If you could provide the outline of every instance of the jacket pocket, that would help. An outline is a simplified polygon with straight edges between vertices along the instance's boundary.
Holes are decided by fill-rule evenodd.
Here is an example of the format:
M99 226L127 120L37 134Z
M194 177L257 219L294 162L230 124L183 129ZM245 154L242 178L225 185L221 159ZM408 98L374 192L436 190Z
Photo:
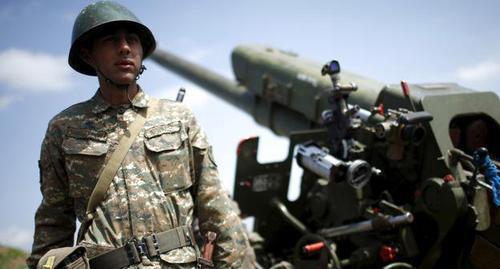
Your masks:
M147 128L144 133L144 142L147 149L147 155L158 174L161 185L165 193L169 193L182 190L189 188L192 184L190 176L190 167L189 148L187 140L188 136L182 122L178 121L163 123Z
M106 155L110 147L107 143L105 134L99 134L98 132L82 129L71 129L65 136L62 145L62 149L64 153L66 170L68 178L69 192L70 196L75 198L84 197L89 197L94 187L105 160Z

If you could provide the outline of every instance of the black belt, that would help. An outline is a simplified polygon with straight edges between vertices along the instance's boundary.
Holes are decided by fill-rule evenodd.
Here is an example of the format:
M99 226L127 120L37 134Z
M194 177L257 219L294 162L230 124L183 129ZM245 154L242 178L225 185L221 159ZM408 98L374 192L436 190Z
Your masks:
M122 247L110 251L89 260L90 268L95 269L107 268L112 269L117 269L140 263L142 262L142 257L145 256L150 259L159 257L159 255L178 248L188 246L196 246L190 226L181 226L167 231L145 236L140 240L134 239L130 241Z

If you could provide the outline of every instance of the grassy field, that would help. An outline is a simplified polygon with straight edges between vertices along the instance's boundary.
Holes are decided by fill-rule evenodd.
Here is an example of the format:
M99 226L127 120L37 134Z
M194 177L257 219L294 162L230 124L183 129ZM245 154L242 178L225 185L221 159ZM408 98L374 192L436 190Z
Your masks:
M25 260L28 254L20 250L14 248L6 247L0 245L0 268L5 269L24 269L28 268L26 267Z

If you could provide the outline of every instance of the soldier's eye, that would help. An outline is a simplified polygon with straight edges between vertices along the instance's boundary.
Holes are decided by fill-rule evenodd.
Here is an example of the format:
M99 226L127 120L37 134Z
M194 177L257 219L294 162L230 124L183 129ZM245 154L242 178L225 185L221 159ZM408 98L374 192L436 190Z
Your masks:
M127 37L127 41L131 43L139 42L140 39L139 39L138 35L134 34L129 34Z
M105 35L107 36L103 36L100 40L102 43L113 42L115 38L114 37L113 35Z

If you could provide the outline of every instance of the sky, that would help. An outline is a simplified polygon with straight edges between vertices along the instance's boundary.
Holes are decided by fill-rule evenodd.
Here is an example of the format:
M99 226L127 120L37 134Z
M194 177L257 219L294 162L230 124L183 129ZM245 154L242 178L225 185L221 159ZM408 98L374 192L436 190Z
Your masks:
M432 0L413 1L405 0L351 1L321 0L250 0L246 1L214 0L194 1L150 0L146 1L119 1L135 13L154 33L160 47L233 79L229 55L237 44L262 44L296 53L315 62L324 63L332 59L339 60L343 69L389 84L397 83L403 79L411 83L454 82L473 89L500 92L500 1ZM1 0L0 5L0 116L0 245L14 246L30 251L34 226L34 213L41 200L37 162L41 143L49 120L60 111L73 104L89 99L97 89L96 78L78 74L66 64L74 18L89 1ZM240 140L252 136L260 136L259 160L264 162L286 158L287 140L276 136L256 124L252 118L147 59L146 70L139 82L146 92L157 97L174 99L180 86L187 89L185 101L193 110L213 146L224 188L232 193L237 144Z

